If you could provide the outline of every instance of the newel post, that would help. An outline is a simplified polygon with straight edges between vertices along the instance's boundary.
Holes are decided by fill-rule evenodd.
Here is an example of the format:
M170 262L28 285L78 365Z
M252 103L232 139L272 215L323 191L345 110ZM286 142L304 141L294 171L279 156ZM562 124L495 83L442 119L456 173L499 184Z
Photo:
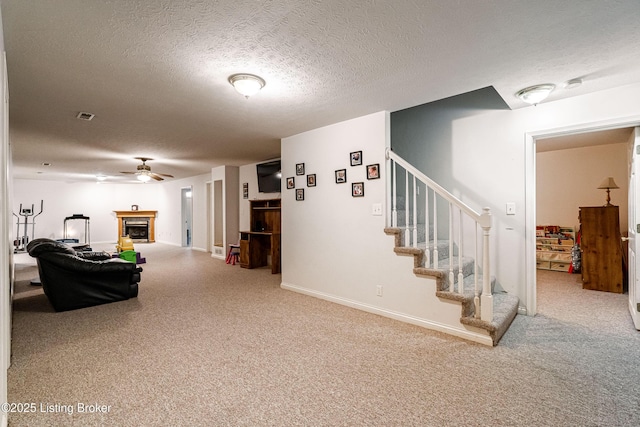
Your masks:
M480 219L480 225L483 231L483 288L481 298L481 320L489 322L493 321L493 305L491 289L490 255L490 231L492 224L492 218L489 208L483 208L483 212Z

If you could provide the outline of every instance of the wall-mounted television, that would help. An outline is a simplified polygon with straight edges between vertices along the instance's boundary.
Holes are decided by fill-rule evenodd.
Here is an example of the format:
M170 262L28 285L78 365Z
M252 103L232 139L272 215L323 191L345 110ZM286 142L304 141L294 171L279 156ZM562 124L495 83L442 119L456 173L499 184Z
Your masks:
M258 185L258 191L262 193L277 193L281 192L281 163L279 159L271 162L256 164Z

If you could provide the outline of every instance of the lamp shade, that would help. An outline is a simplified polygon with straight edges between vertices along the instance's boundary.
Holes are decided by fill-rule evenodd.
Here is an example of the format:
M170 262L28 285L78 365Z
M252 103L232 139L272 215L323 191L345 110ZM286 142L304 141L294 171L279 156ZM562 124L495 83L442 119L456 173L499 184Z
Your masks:
M598 187L598 189L619 189L619 187L615 182L613 178L614 177L607 177L602 181Z

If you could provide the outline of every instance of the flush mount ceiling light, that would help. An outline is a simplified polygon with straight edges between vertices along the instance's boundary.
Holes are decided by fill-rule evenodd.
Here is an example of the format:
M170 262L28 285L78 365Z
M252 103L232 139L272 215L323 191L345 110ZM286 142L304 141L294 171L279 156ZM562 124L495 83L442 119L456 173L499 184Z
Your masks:
M241 94L247 98L254 95L260 91L267 83L260 77L255 75L249 74L241 73L232 75L228 79L229 83Z
M522 89L515 94L518 98L525 102L529 104L536 105L540 102L548 97L551 92L555 89L555 84L543 84L531 86L526 88Z

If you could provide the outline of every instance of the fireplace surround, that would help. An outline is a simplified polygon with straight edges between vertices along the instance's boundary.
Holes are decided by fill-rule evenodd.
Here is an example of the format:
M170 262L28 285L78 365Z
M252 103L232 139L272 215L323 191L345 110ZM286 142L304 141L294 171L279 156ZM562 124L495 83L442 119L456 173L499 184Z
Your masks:
M157 211L148 211L138 210L136 211L115 211L118 221L118 236L123 236L127 235L131 238L133 242L139 242L150 243L155 242L155 219L157 215Z

